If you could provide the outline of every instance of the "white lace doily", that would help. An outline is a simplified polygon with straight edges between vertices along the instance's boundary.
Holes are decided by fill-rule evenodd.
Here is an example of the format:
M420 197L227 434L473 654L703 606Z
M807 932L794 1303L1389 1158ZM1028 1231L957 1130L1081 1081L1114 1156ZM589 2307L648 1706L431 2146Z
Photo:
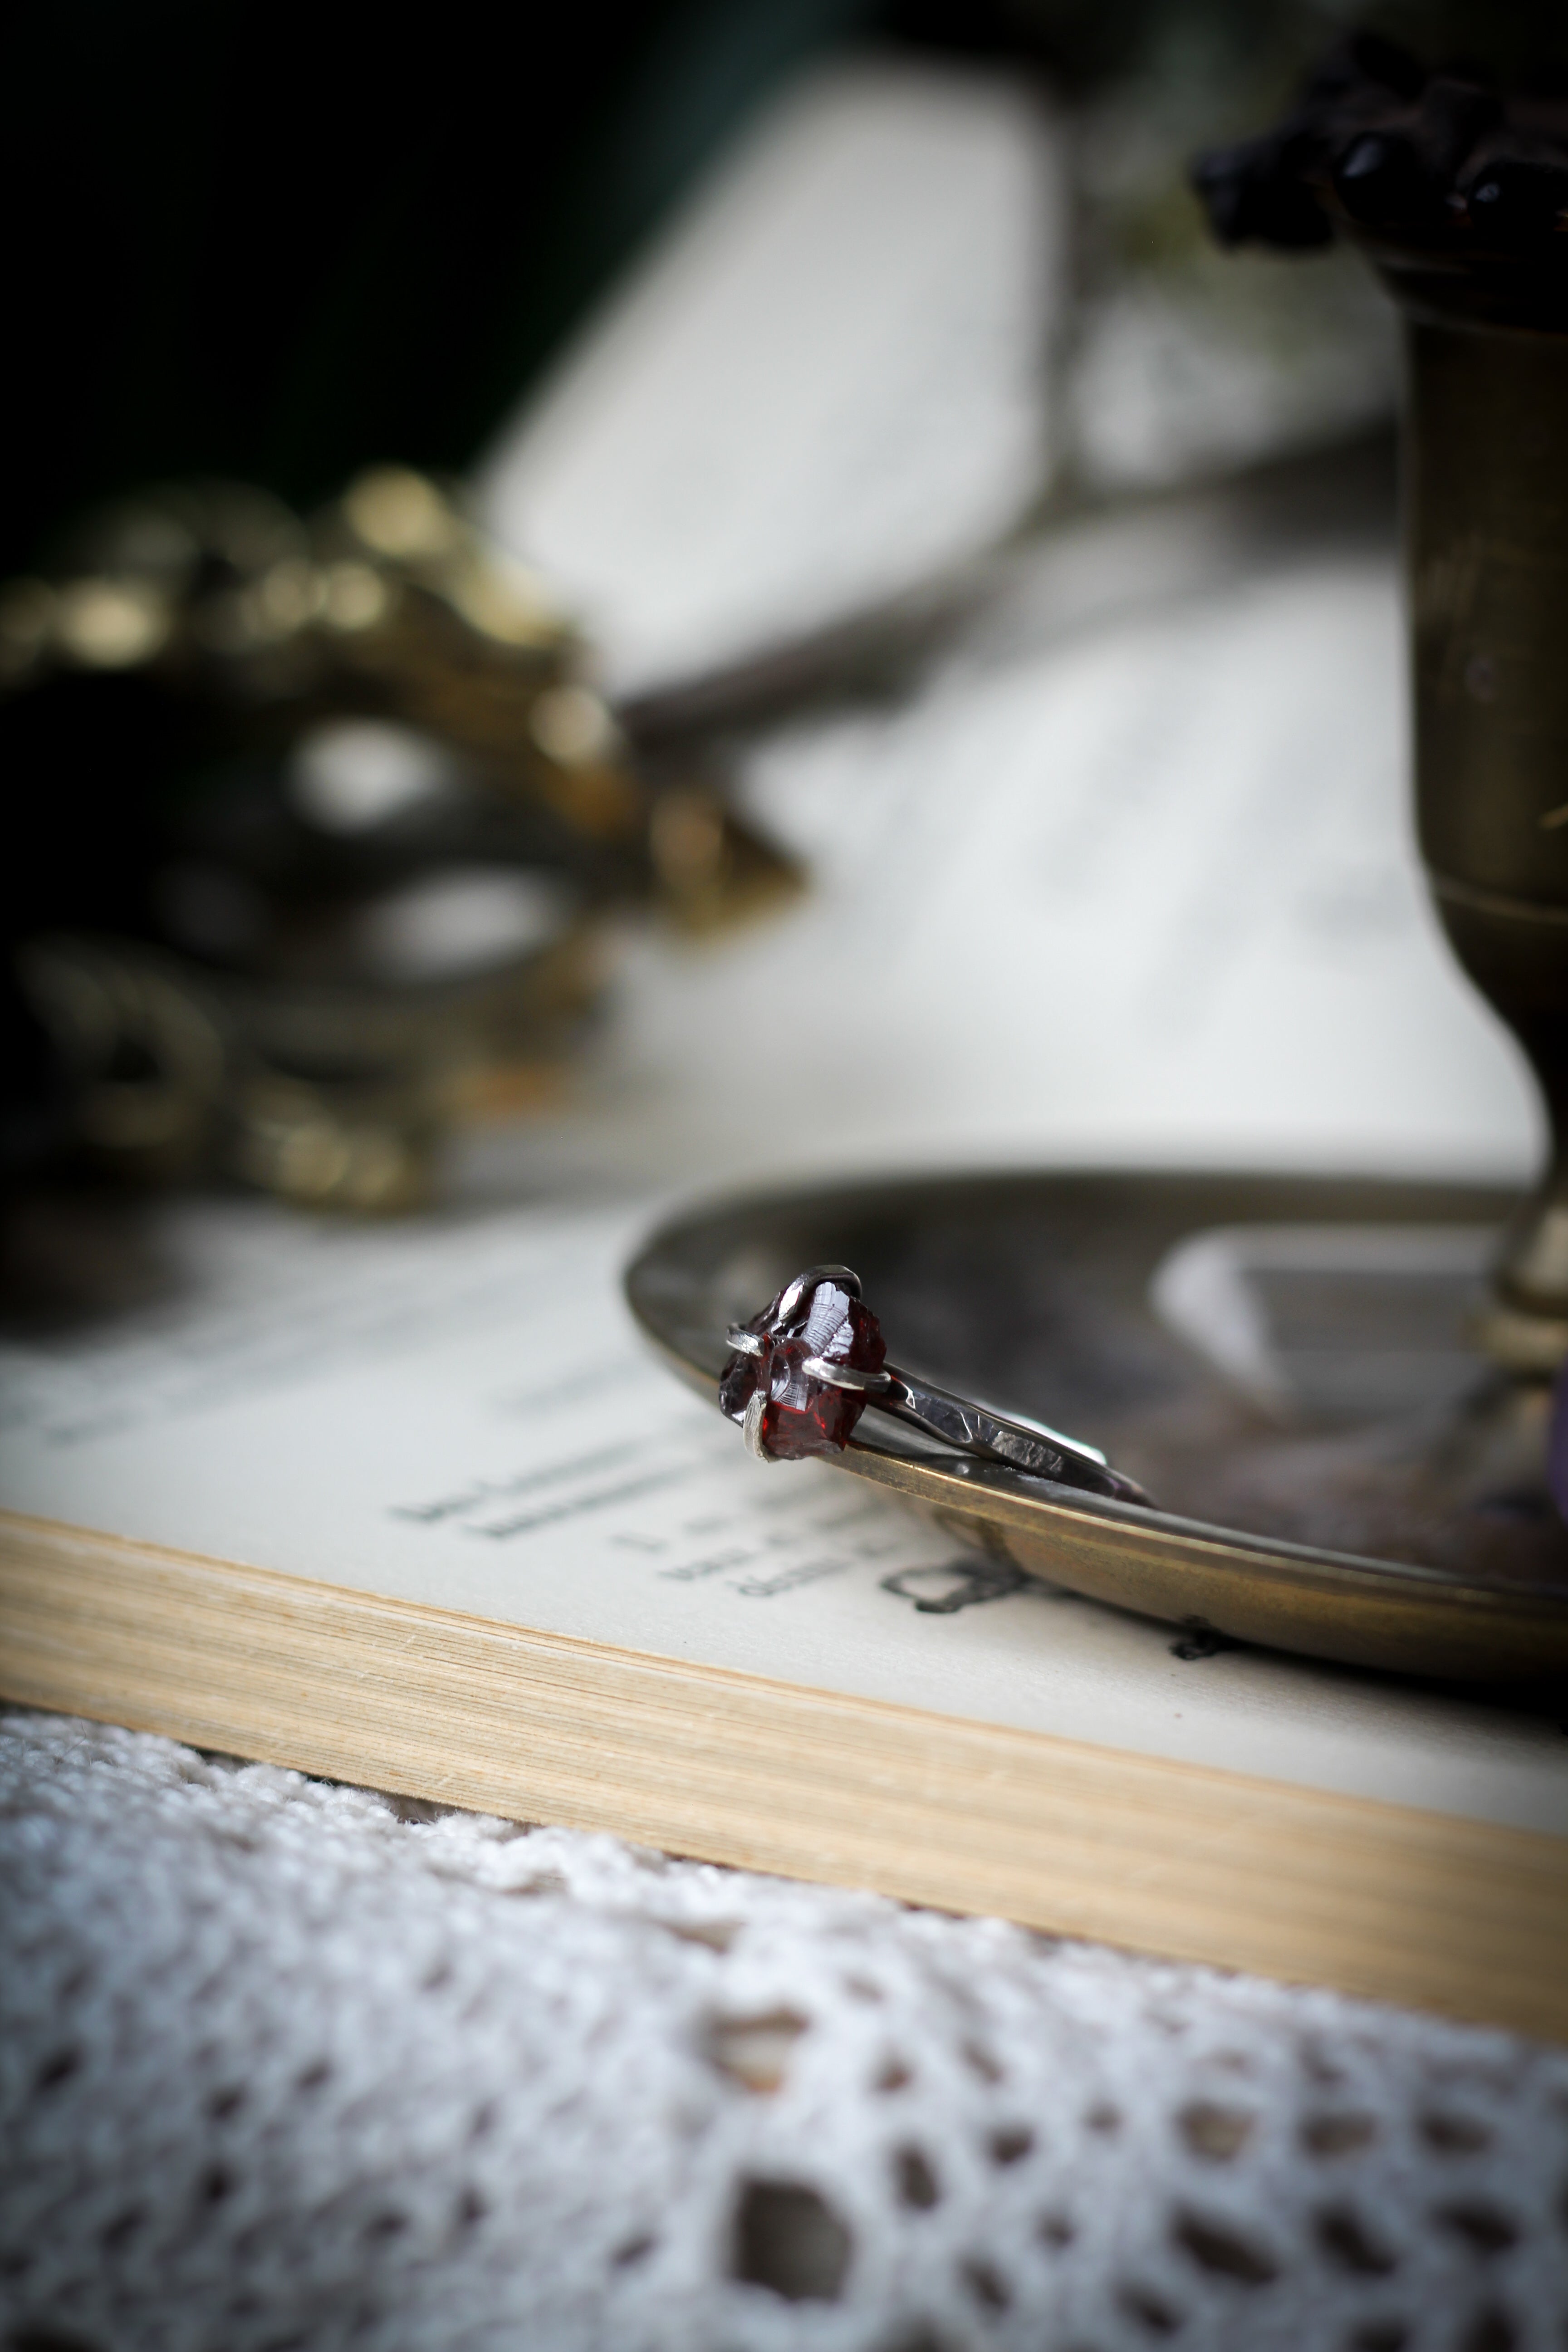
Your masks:
M1014 1928L674 1861L593 1837L424 1809L60 1717L0 1718L0 1833L5 1879L0 1966L0 2337L13 2352L310 2352L336 2346L426 2352L910 2352L973 2347L1034 2352L1561 2352L1568 2336L1568 2054L1336 1997L1047 1940Z

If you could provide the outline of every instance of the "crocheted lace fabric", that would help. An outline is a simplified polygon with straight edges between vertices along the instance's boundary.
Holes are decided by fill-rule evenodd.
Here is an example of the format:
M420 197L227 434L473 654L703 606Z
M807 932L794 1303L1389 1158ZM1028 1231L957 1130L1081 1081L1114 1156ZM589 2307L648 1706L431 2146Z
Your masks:
M1568 2054L1344 1999L1041 1938L1016 1928L671 1860L603 1838L439 1811L84 1723L13 1713L0 1719L5 1903L0 1958L0 2337L16 2352L285 2352L285 2347L552 2352L914 2352L941 2347L1143 2352L1165 2343L1226 2352L1561 2352L1568 2336Z

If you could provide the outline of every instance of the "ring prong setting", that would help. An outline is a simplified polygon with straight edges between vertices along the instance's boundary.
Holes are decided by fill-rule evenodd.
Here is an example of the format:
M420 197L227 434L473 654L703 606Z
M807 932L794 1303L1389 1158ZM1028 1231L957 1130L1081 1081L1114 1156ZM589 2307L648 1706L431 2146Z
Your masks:
M771 1464L775 1458L765 1444L763 1432L763 1417L767 1399L765 1390L759 1389L752 1393L746 1405L742 1423L743 1439L748 1451L756 1460Z

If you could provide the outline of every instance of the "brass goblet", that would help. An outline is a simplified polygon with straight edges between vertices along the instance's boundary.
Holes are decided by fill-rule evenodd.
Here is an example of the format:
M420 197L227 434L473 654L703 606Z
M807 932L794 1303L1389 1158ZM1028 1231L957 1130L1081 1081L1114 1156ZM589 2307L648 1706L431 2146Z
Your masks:
M1436 907L1458 960L1521 1043L1546 1100L1552 1137L1549 1170L1509 1232L1479 1334L1488 1352L1513 1373L1552 1374L1568 1355L1568 333L1428 311L1406 297L1409 380L1406 490L1408 589L1414 665L1416 804L1421 848Z
M1366 253L1403 312L1408 359L1405 494L1408 603L1414 661L1415 793L1420 845L1436 905L1458 961L1520 1041L1543 1093L1552 1133L1549 1171L1508 1232L1478 1336L1487 1353L1518 1381L1540 1382L1568 1359L1568 105L1552 97L1504 97L1478 79L1430 71L1394 46L1365 35L1342 45L1307 85L1293 113L1265 136L1198 160L1194 178L1219 239L1306 250L1342 235Z

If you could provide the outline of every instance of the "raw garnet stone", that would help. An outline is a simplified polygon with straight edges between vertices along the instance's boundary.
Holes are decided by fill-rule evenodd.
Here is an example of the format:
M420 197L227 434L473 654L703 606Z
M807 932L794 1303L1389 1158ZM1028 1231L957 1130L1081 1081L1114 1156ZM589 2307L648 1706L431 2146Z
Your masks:
M727 1360L720 1382L720 1403L724 1413L740 1423L754 1392L761 1389L765 1397L761 1434L766 1452L782 1460L834 1454L843 1450L864 1409L866 1399L858 1393L832 1387L803 1371L810 1357L873 1374L883 1367L887 1350L876 1317L834 1276L809 1275L797 1277L745 1327L763 1342L760 1357L736 1352Z

